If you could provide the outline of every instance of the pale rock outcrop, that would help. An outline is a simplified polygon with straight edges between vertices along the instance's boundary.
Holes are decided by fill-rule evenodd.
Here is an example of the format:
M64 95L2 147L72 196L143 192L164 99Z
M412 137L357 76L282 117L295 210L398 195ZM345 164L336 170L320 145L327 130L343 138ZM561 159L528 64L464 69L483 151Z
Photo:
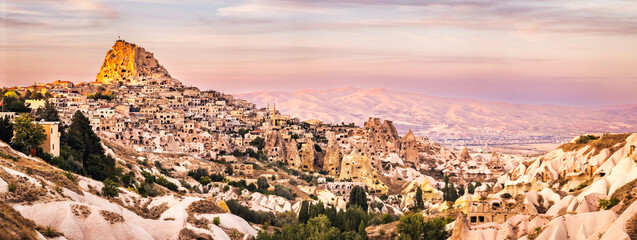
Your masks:
M281 134L279 131L273 130L275 131L270 131L266 137L266 139L265 150L268 155L268 156L271 161L275 159L280 159L284 157L287 157L287 148L286 143Z
M361 152L358 148L354 148L350 153L345 155L341 161L341 165L339 179L350 179L356 182L364 182L368 189L376 193L386 193L388 189L386 185L380 180L378 173L375 168L371 165L370 159Z
M378 118L372 118L370 117L367 122L364 123L364 128L367 132L367 138L370 143L370 148L373 153L371 154L375 155L379 153L397 153L400 149L400 138L395 127L391 121L386 120L381 123L381 120Z
M402 140L401 149L401 157L404 161L408 163L415 164L419 163L420 159L419 158L419 153L420 151L418 141L410 129L405 135Z
M286 162L288 166L292 166L290 167L296 169L301 169L302 161L300 156L299 153L296 140L292 139L288 142L287 149L287 155Z
M302 146L300 150L301 168L302 170L307 171L314 171L314 163L316 155L314 144L315 143L311 140L306 141L308 142L302 144Z
M335 176L339 176L340 171L340 164L342 156L341 151L341 149L338 144L335 140L330 140L326 149L325 148L326 153L323 162L323 170L327 172L330 175Z

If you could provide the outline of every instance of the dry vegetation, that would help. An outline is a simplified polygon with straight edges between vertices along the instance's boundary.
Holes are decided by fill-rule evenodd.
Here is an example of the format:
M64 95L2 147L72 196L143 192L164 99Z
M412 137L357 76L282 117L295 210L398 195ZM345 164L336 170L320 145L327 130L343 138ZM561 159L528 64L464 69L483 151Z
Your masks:
M179 239L188 239L207 240L211 240L214 238L213 237L207 234L202 233L198 234L191 230L186 228L183 228L179 233Z
M6 166L18 171L26 173L32 176L38 176L50 182L57 184L81 195L83 194L76 182L73 181L64 175L62 170L55 168L44 162L38 162L18 156L19 155L14 154L12 150L6 147L0 148L0 165Z
M189 214L194 213L204 214L209 213L213 214L220 213L226 213L223 209L216 204L213 200L209 199L203 199L205 200L196 201L190 204L186 209Z
M124 218L120 215L116 213L104 210L99 210L100 213L104 218L106 220L111 224L119 223L124 222Z
M589 135L584 135L580 136L580 140L573 142L567 143L560 146L559 148L566 152L571 151L576 151L586 146L590 146L591 148L588 152L594 149L593 155L596 155L604 149L610 149L611 154L619 149L624 146L627 137L631 135L629 132L624 134L603 134L600 138L596 139L589 139ZM614 146L618 144L621 145Z
M91 213L91 211L89 207L84 205L75 204L71 206L72 211L75 216L81 219L84 219L88 217Z
M635 179L616 190L611 196L611 198L614 197L621 200L621 207L619 210L620 214L624 212L636 199L637 201L637 179Z
M7 202L20 203L31 203L40 199L41 196L45 196L47 191L45 187L36 186L30 182L27 178L18 176L16 177L8 173L2 169L0 169L0 177L9 184L9 191L6 193L0 195L0 200Z
M147 219L151 219L155 220L159 218L163 212L164 212L169 208L166 202L148 209L148 207L152 201L148 201L143 204L142 205L140 200L136 198L134 199L134 203L130 205L123 204L120 199L114 198L109 200L133 212L139 216Z
M36 226L34 222L21 216L21 214L15 210L10 206L3 202L0 202L0 239L9 240L23 240L37 239L35 229Z
M370 240L388 240L395 239L398 234L397 233L397 225L400 221L395 221L390 223L370 226L366 228L366 232L367 232Z

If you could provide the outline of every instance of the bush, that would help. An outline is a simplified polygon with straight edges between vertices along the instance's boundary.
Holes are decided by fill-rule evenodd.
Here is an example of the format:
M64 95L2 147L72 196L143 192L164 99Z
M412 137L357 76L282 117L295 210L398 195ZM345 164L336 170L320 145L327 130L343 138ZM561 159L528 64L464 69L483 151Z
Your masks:
M275 188L274 193L275 195L283 197L289 200L293 200L295 197L291 189L279 184L278 184L274 186Z
M578 185L577 190L581 190L589 186L589 185L585 183L581 183L583 184Z
M609 199L599 199L599 207L603 209L608 210L610 209L619 203L619 199L615 197L613 197Z
M260 190L266 190L270 186L268 182L266 177L262 176L260 177L259 177L257 181L257 185Z
M109 179L108 179L104 181L104 186L102 189L102 195L109 198L118 196L118 184L115 182Z
M260 224L267 222L276 223L276 218L273 213L261 211L255 211L241 204L237 200L233 199L226 202L227 205L232 214L234 214L244 219L249 222Z
M14 183L12 182L8 184L8 191L11 192L15 192L17 188L17 185Z
M204 176L208 176L209 175L207 170L203 168L199 168L195 170L191 170L188 172L188 176L192 177L193 179L198 180L202 177Z
M214 182L223 182L225 179L225 175L222 173L214 173L216 174L212 174L209 176L211 181Z
M75 175L72 173L68 171L64 171L63 173L65 177L66 177L73 182L76 182L77 179Z
M204 186L210 183L211 181L210 177L208 176L202 176L198 181Z
M257 189L256 185L254 183L250 183L246 188L248 191L253 192Z
M388 214L384 214L381 219L381 220L383 224L387 224L392 222L394 221L394 217L393 219L392 215Z
M170 181L165 178L166 177L161 176L160 177L156 179L156 183L165 187L171 190L172 191L177 191L178 187L177 185Z
M215 225L219 226L220 224L220 219L217 215L217 217L214 217L213 222Z
M513 196L509 193L504 193L499 196L505 199L509 199Z
M231 188L227 185L226 184L223 188L223 191L226 192Z

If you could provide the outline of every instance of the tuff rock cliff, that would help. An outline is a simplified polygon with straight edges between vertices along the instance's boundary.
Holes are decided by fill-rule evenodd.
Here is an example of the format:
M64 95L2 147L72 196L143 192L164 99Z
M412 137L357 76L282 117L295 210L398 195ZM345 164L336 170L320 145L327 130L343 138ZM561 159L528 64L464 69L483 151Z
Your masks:
M171 77L167 70L154 58L154 54L135 44L127 42L119 39L106 54L104 61L96 77L96 81L103 84L109 84L120 83L126 85L142 85L146 84L159 85L180 85L179 81Z

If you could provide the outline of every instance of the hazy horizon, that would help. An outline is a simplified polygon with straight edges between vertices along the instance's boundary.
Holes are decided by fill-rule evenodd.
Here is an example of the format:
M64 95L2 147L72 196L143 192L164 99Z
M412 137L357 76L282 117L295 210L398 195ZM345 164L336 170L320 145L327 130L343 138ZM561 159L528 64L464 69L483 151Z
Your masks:
M506 2L478 1L436 1L418 2L385 0L363 1L325 1L281 0L266 2L258 0L234 1L187 1L153 0L104 2L89 0L52 2L31 0L24 1L8 0L0 4L0 86L10 86L64 80L76 82L89 82L94 80L105 55L118 37L137 44L151 51L172 76L189 85L231 93L355 87L360 88L382 88L442 97L454 97L522 104L545 104L585 107L611 106L637 103L637 53L637 4L626 1L528 1Z

